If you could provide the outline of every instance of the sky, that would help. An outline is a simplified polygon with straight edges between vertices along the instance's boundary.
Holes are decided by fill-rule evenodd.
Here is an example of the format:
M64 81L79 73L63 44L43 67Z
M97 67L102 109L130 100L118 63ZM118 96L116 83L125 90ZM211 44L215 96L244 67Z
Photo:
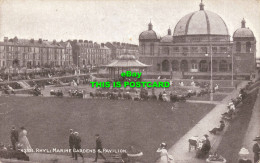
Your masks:
M56 39L58 41L63 40L63 41L76 39L91 40L98 43L110 41L125 42L127 43L138 44L138 37L140 33L148 28L147 26L151 19L153 25L153 29L161 36L166 35L169 27L173 30L178 21L187 14L199 10L199 4L201 0L0 0L0 38L2 41L4 37L12 38L16 36L19 38L29 39L33 38L38 39L40 38L50 40ZM245 17L246 23L246 27L248 27L253 31L257 41L257 57L260 57L260 0L202 0L205 6L205 10L211 11L220 15L225 22L231 36L235 30L241 27L241 20Z

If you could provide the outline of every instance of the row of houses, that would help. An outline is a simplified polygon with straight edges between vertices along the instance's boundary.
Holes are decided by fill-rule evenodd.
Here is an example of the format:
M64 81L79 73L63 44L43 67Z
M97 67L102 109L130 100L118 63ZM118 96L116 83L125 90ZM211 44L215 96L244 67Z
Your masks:
M115 59L122 54L126 53L130 53L136 55L138 54L138 46L130 44L117 42L109 43L111 42L103 43L99 44L95 42L86 40L75 40L61 41L57 42L56 40L51 41L40 39L36 40L32 39L19 39L16 37L8 39L8 37L4 37L4 41L0 43L0 68L20 68L27 67L25 68L46 67L79 67L83 68L89 66L98 66L108 64L111 60Z

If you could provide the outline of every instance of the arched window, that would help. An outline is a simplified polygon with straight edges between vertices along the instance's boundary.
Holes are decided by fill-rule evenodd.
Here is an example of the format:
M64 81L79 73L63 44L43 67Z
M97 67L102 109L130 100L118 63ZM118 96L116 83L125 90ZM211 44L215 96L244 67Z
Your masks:
M199 64L200 73L201 72L207 72L208 70L208 65L206 60L201 60Z
M163 47L163 49L162 50L164 55L169 55L169 47Z
M161 65L159 64L157 64L157 71L160 71L161 67Z
M179 62L177 60L173 60L172 63L172 71L178 71L179 69Z
M251 52L251 43L250 42L246 42L246 52Z
M187 72L188 70L188 61L186 60L182 60L180 64L180 68L182 72Z
M241 52L241 44L242 43L238 42L236 44L236 52Z
M169 71L169 61L168 60L164 60L162 63L162 71Z

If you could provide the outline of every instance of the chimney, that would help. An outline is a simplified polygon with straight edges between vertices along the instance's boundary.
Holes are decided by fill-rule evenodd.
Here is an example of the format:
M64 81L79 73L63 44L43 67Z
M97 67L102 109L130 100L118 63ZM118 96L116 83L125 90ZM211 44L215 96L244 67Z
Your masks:
M56 40L53 40L53 44L55 45L56 44Z
M104 43L101 43L101 47L104 47Z
M42 39L40 37L38 41L41 45L42 43Z
M8 42L8 37L4 37L4 42Z
M18 41L18 39L16 35L13 40L14 43L17 43Z

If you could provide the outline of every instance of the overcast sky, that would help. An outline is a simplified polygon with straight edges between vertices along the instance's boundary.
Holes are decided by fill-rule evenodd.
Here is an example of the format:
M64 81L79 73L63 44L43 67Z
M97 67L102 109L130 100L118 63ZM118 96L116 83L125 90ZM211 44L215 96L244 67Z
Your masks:
M91 40L98 43L110 41L117 41L138 44L138 37L141 32L147 29L147 25L151 19L155 31L161 36L166 35L169 27L173 30L178 21L184 16L189 13L199 10L199 6L200 0L123 0L58 0L0 0L0 38L2 41L5 36L11 38L17 36L18 38L37 39L41 38L51 40L55 39L60 40L76 39ZM229 33L232 37L234 31L241 26L241 21L244 17L246 21L246 26L250 28L254 33L257 41L257 56L260 57L260 0L202 0L205 5L205 9L216 13L222 17L228 27Z

